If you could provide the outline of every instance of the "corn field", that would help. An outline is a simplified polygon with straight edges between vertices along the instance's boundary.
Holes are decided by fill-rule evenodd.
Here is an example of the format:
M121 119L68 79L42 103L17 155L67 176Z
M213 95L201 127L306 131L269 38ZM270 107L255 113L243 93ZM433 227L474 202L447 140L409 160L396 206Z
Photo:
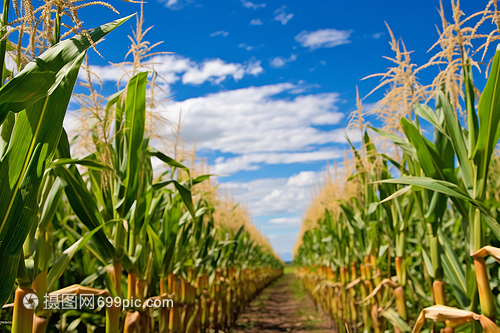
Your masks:
M180 138L181 119L174 125L154 111L162 104L160 78L150 57L160 54L145 38L143 4L139 14L127 16L85 31L77 12L90 5L100 11L118 11L106 2L45 1L39 6L31 0L4 1L0 27L0 279L1 332L25 333L62 332L151 333L228 332L242 311L259 292L283 274L284 265L263 235L250 222L249 212L229 195L221 195L207 167L197 160L196 151L187 152ZM331 318L334 332L473 332L500 333L498 310L500 303L500 65L500 13L496 0L485 2L485 10L466 16L457 0L451 0L451 14L440 4L439 38L431 48L428 62L419 66L411 61L411 52L387 25L393 57L386 57L393 64L386 72L367 76L381 80L363 99L357 96L357 108L349 117L349 144L343 162L328 166L322 185L317 190L304 217L293 260L294 273L317 306ZM128 53L134 60L116 64L123 72L114 94L104 97L96 91L101 82L89 64L87 51L99 53L99 43L112 43L114 36L135 19L136 23ZM78 104L80 120L75 133L67 133L63 126L72 102ZM384 97L368 110L363 110L363 100L382 88ZM161 132L166 123L174 128L172 136ZM241 1L248 8L266 7Z
M261 289L282 274L282 262L254 227L246 223L248 217L245 209L237 206L231 199L218 196L208 174L198 166L185 167L181 153L171 157L152 147L151 141L156 138L152 123L159 121L151 117L156 76L142 62L151 48L142 38L147 31L142 30L143 16L137 17L137 29L133 45L134 67L123 80L125 87L110 97L99 96L93 89L85 53L110 33L108 43L112 42L115 29L132 17L125 17L90 30L82 30L77 13L80 8L92 5L114 9L111 5L101 2L46 1L38 8L29 0L6 2L3 8L0 48L0 68L4 68L0 83L0 130L0 301L2 321L11 321L12 327L2 326L1 330L17 333L40 332L196 332L215 331L229 327L237 314ZM86 70L89 78L84 86L90 94L77 94L85 121L79 127L87 130L87 137L70 137L62 127L79 73ZM65 310L64 303L79 300L83 295L102 299L96 306ZM161 175L153 174L153 157L162 162ZM7 70L5 64L7 56L14 60L14 71ZM85 156L76 158L72 150L84 147ZM16 18L9 17L9 6L14 6Z
M500 47L488 58L488 49L494 47L499 35L499 14L495 0L488 2L485 10L465 18L458 1L452 1L454 22L446 21L442 4L440 11L443 26L438 27L439 39L432 48L437 51L427 64L419 67L411 62L410 53L401 40L396 39L390 29L393 66L385 73L371 76L383 78L378 88L386 87L385 96L372 110L365 112L359 98L356 112L351 115L351 127L362 139L358 149L352 143L343 163L330 167L325 184L310 205L295 252L295 273L318 304L331 315L337 330L353 332L499 332L497 309L500 304L499 274L500 250L500 234L498 197L500 117ZM417 76L423 69L438 65L439 72L429 85L423 85ZM485 87L476 87L473 77L474 68L482 68L488 76ZM479 32L486 21L492 21L494 30ZM376 126L370 125L369 119L376 116L381 124Z

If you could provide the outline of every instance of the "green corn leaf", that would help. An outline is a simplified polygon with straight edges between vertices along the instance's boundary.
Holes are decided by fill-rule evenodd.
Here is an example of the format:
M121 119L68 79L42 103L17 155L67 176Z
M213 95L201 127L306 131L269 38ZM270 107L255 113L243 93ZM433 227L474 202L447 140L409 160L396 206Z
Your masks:
M101 26L93 30L87 34L80 34L72 38L63 41L50 48L30 63L17 75L0 89L0 124L3 123L9 111L16 112L20 112L46 96L52 94L69 72L74 63L84 55L86 50L91 46L88 36L94 43L100 40L110 32L133 16L132 15Z
M38 228L41 230L46 230L49 224L52 220L55 215L58 208L60 204L60 200L62 196L63 187L61 181L57 178L52 185L49 193L43 205L42 210L40 216L40 220Z
M207 180L211 177L219 177L222 175L212 174L205 174L207 175L202 175L197 177L192 180L192 184L193 186L197 184L201 183Z
M110 113L109 112L114 104L115 105L119 100L123 94L124 90L120 90L112 95L108 98L108 102L106 106L106 113Z
M438 238L443 248L443 251L441 251L441 259L444 271L446 282L451 285L456 298L462 307L465 308L469 305L470 302L467 296L467 286L464 272L460 262L456 256L455 252L452 247L447 238L444 234L441 228L439 229Z
M189 176L190 174L190 169L185 166L181 163L176 161L176 160L171 158L164 154L153 148L149 147L147 151L147 153L149 157L154 156L156 157L165 163L172 167L175 167L184 170Z
M443 112L447 130L450 138L450 141L454 149L456 155L458 159L463 176L462 178L467 188L472 190L474 175L472 164L468 157L469 154L463 134L462 129L458 121L455 110L443 92L439 91L438 95L436 108L441 108Z
M14 288L16 278L21 254L21 250L19 253L14 255L6 255L0 254L0 259L2 263L2 270L0 274L0 305L3 306L8 300Z
M463 75L465 91L465 100L467 116L467 120L469 135L469 153L468 157L471 158L475 149L478 134L479 130L478 118L476 112L474 104L475 95L474 90L474 84L473 80L471 67L469 58L467 58L463 67Z
M57 151L55 157L58 158L70 158L70 146L68 137L66 132L64 128L62 130L57 148Z
M438 118L435 112L428 105L422 104L417 104L414 104L413 108L415 112L415 114L431 123L436 129L444 135L448 135L443 127L441 122Z
M2 265L0 272L0 306L4 305L8 298L16 276L11 274L16 273L23 244L30 229L38 214L38 206L37 202L38 188L43 176L44 163L46 151L41 148L41 145L37 145L20 183L18 189L10 207L10 212L5 221L5 227L3 231L0 235L0 261Z
M92 256L96 258L101 264L106 265L108 264L108 260L101 255L100 251L94 243L95 242L89 241L91 242L86 242L85 246L88 251L92 254ZM78 232L71 228L65 228L66 236L67 234L68 238L74 242L77 240L82 238L82 237ZM62 252L62 245L65 243L62 243L60 247L61 251L59 252Z
M20 182L27 170L27 166L31 160L36 146L42 145L44 163L50 162L55 153L62 129L62 124L83 57L83 54L72 66L52 95L38 101L26 110L19 113L15 124L9 146L0 165L0 193L2 193L2 200L0 200L0 242L7 235L12 235L13 229L8 229L16 226L18 222L9 219L13 212L12 208L15 204L16 197L20 189ZM24 239L27 234L18 228L16 234ZM39 182L34 182L32 190L38 192ZM29 230L33 222L32 221L21 227ZM27 210L36 208L27 206ZM8 224L15 223L15 225Z
M367 152L371 154L375 154L377 153L376 148L367 131L364 132L363 142L366 148Z
M126 176L123 182L124 184L125 192L123 196L124 200L121 209L122 215L127 212L136 199L137 192L139 185L139 163L140 163L144 137L146 110L146 102L147 72L141 72L131 78L127 86L127 92L125 104L125 126L124 131L127 150L125 158L126 166Z
M411 270L407 270L407 274L409 279L408 284L412 286L417 297L418 297L418 301L419 307L425 307L432 306L433 304L432 297L430 297L422 284L425 281L421 281L420 276L416 276Z
M481 211L481 215L484 221L498 240L500 240L500 225L497 221L497 220L493 218L490 214L489 210L485 207L481 205L480 204L479 208Z
M174 180L165 180L167 181L162 181L155 184L153 184L153 190L157 191L166 186L173 183L180 195L182 200L193 218L195 218L196 214L193 203L192 198L191 191L187 188L178 182Z
M84 286L88 285L98 279L98 278L103 276L107 274L107 267L111 267L113 265L107 265L103 267L101 266L97 271L92 274L87 276L84 280L82 280L80 284Z
M148 236L152 239L153 243L153 248L155 255L153 258L155 262L156 269L160 271L162 271L162 266L163 260L161 259L165 257L165 246L156 232L151 226L152 225L148 225L147 230Z
M435 179L446 180L456 183L458 182L454 173L453 166L447 165L440 155L435 146L425 138L411 122L405 118L401 118L401 124L407 137L411 143L416 149L419 163L427 176Z
M417 154L416 150L409 142L402 138L397 135L369 126L373 131L382 136L392 141L410 156L416 159Z
M389 308L382 312L382 316L388 320L392 325L396 327L402 332L411 332L411 328L408 325L398 314L398 313L391 308Z
M462 200L471 201L472 199L467 192L462 189L457 185L450 182L439 180L434 179L426 177L402 177L398 178L382 180L373 183L381 183L398 184L411 185L418 188L419 187L438 192L442 193L451 197L457 198Z
M382 180L373 183L386 183L410 185L418 189L419 187L438 192L449 196L450 198L457 207L460 213L466 218L469 218L462 202L465 201L478 207L485 223L489 227L496 238L500 240L500 225L490 214L489 210L480 202L474 199L464 190L455 184L446 181L442 181L424 177L399 177L401 178Z
M63 166L58 166L55 171L62 181L66 195L71 206L82 223L86 225L89 230L93 230L103 224L103 220L96 203L88 191L75 166L71 166L69 170ZM113 246L105 234L103 230L98 230L93 239L97 245L100 253L105 259L119 259Z
M15 114L13 113L8 113L7 117L6 118L1 126L0 139L0 158L3 156L8 147L11 136L15 121Z
M497 111L500 109L500 45L496 51L488 80L479 100L478 111L479 125L479 132L476 147L473 156L475 164L477 168L476 187L476 198L482 199L486 192L486 187L488 170L492 154L499 139L500 135L500 112Z
M92 193L99 204L101 205L102 209L101 213L105 221L113 218L114 214L113 199L112 189L108 186L103 186L103 174L98 170L88 169L88 175L91 185Z
M53 168L62 165L80 165L92 170L105 171L112 171L112 169L104 164L95 160L86 158L82 159L60 158L59 159L52 161L52 162L49 166L49 168Z
M477 294L478 288L474 265L468 264L467 263L465 273L467 285L467 295L469 299L473 300L474 297L477 297ZM476 303L477 301L479 299L476 299Z
M47 290L51 291L55 282L60 278L66 269L67 265L68 265L75 254L84 247L85 247L86 243L90 241L91 237L102 228L118 221L111 221L97 227L89 232L64 251L61 255L56 258L53 265L48 273L47 280Z
M137 197L137 191L139 187L139 165L141 158L143 143L146 118L146 89L148 81L148 72L140 72L129 80L127 87L127 93L124 112L125 118L124 129L126 148L124 152L122 163L126 163L124 171L125 177L123 181L124 190L123 201L119 210L124 217Z
M425 248L422 247L422 254L424 261L426 269L430 277L434 278L434 268L433 268L431 259Z

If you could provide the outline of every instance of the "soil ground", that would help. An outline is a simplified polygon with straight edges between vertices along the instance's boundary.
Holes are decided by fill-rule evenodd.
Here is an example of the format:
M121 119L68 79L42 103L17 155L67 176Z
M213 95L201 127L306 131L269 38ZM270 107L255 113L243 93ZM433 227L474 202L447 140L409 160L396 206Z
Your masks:
M289 273L284 275L265 288L247 307L244 312L239 315L237 321L230 331L232 333L255 333L260 332L264 333L287 332L313 332L317 333L328 332L333 332L330 321L327 315L319 311L312 300L306 293L301 283L293 274Z

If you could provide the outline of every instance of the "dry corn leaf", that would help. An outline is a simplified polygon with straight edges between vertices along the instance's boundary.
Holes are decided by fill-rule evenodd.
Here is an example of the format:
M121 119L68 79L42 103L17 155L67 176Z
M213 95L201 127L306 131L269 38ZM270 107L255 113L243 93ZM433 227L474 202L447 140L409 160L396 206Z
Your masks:
M313 291L313 294L317 293L320 289L326 286L333 287L333 288L337 287L342 286L342 284L337 282L335 283L327 280L323 280L317 285Z
M112 296L105 290L97 289L88 287L80 286L82 285L75 284L52 292L48 295L58 295L73 294L77 295L84 294L91 294L95 296L107 296L105 297Z
M355 286L361 282L361 280L362 279L358 278L354 280L353 281L346 285L345 290L347 290Z
M475 320L479 321L485 333L500 333L500 328L488 318L483 315L479 315L473 312L450 307L442 305L435 305L422 310L413 329L412 333L416 333L420 332L425 322L425 319L429 319L436 321L445 322L448 327L454 327Z
M362 302L364 302L375 296L380 290L383 286L388 286L394 289L395 287L396 289L399 285L391 279L384 279Z
M472 254L472 257L477 258L483 258L489 255L493 257L496 261L500 263L500 248L498 248L491 246L486 246Z

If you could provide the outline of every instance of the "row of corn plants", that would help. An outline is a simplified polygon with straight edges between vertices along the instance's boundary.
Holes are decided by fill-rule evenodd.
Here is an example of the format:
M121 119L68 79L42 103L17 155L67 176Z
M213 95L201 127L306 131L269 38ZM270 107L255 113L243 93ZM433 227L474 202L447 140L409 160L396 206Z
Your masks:
M446 22L442 5L443 27L437 45L443 49L427 64L417 69L410 63L408 50L390 32L396 65L384 77L389 87L384 98L376 107L382 126L367 125L360 102L353 117L352 128L361 134L359 149L353 143L340 171L336 165L322 192L313 202L305 220L294 258L296 273L317 304L332 316L337 330L353 332L420 332L500 332L496 311L500 303L499 275L500 249L500 230L498 204L499 155L496 147L500 137L500 49L496 50L488 67L488 79L481 92L474 84L472 65L479 65L471 58L481 49L486 50L499 33L498 29L482 35L476 30L485 20L499 18L495 1L489 1L487 9L460 22L461 12L458 2L452 1L454 23ZM442 69L431 86L421 86L415 76L418 71L438 63ZM472 41L481 36L487 38L486 44L474 50ZM479 16L480 20L475 26L467 27L463 23Z
M209 182L210 174L193 175L196 171L152 147L151 130L148 126L148 92L154 88L155 72L134 70L124 89L98 103L92 116L85 120L90 124L91 152L77 159L72 152L72 143L62 125L88 48L93 48L105 36L131 17L125 17L89 31L82 31L76 11L93 3L115 9L102 2L76 4L72 2L48 1L35 10L30 0L11 3L5 0L2 21L3 38L0 42L0 66L4 68L0 93L0 263L0 298L2 330L16 333L92 331L119 332L193 332L216 331L230 326L236 315L256 293L282 273L282 264L267 243L256 239L249 226L236 219L225 225L217 221L219 206L212 196L206 195L200 186ZM79 299L82 295L106 298L106 304L65 309L62 304ZM162 162L164 172L159 176L153 174L153 158ZM12 56L16 67L13 72L5 69L5 56ZM18 18L9 21L8 14L13 5ZM16 43L8 41L10 36L18 37ZM87 85L92 90L90 78Z

